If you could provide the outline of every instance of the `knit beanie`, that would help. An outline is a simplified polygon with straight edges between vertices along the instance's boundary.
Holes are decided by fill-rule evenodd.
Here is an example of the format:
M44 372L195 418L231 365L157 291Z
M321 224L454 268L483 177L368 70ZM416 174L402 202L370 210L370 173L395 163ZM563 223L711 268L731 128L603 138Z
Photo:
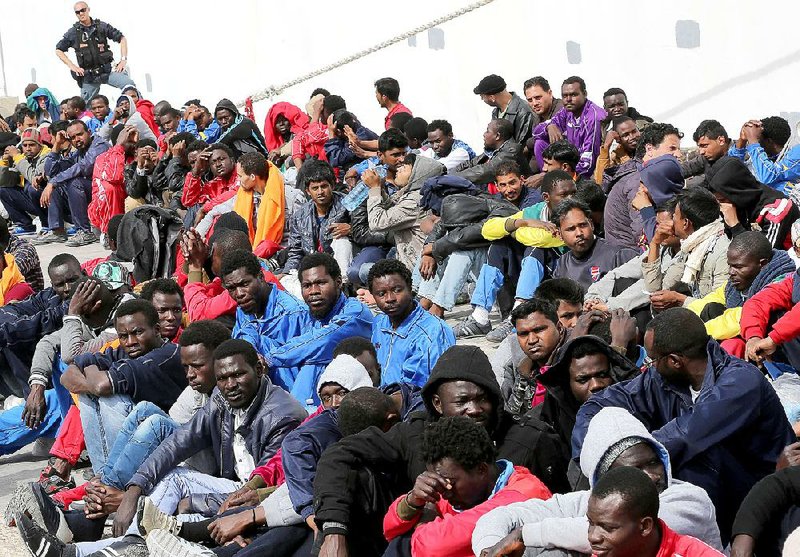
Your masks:
M598 464L595 474L595 478L598 479L604 475L610 469L612 465L621 454L631 447L641 443L650 443L647 439L636 436L630 436L622 439L613 444L605 453Z
M334 383L339 385L349 392L361 387L372 387L373 383L365 367L357 359L350 355L346 354L341 354L331 361L321 375L317 384L317 394L327 384Z
M421 394L426 407L432 415L436 415L431 400L441 383L449 381L467 381L476 384L492 395L494 404L499 404L501 397L500 389L487 355L477 346L462 346L456 345L449 348L441 355L432 369L430 377L422 389Z

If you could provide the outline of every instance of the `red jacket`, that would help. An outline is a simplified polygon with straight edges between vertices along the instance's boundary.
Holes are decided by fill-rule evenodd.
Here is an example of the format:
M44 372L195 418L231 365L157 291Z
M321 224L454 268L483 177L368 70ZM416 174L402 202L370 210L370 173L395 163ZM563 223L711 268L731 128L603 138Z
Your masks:
M226 179L221 177L216 177L207 182L203 181L202 177L197 177L190 171L186 176L181 201L184 207L189 208L199 203L204 204L225 192L236 188L238 176L235 170Z
M656 557L718 557L724 554L712 548L703 542L691 536L677 534L666 525L663 520L659 520L662 534L662 538L660 547Z
M547 487L526 468L515 466L507 484L491 498L473 508L457 513L446 499L440 499L436 505L439 516L431 522L417 526L420 515L409 521L402 520L397 513L397 504L407 496L403 495L393 502L384 519L384 534L387 541L406 533L416 526L410 543L413 557L441 556L458 557L472 557L471 537L477 521L484 515L493 509L513 503L535 498L545 500L551 498L551 493Z
M768 336L778 345L794 339L800 336L800 304L796 305L792 304L792 294L796 272L779 282L770 284L746 301L743 307L740 322L741 335L746 341L754 337L765 338L767 333L770 317L776 312L782 311L786 313L774 323Z
M185 283L184 290L185 304L190 322L205 319L215 319L223 315L233 315L236 311L237 305L223 286L220 278L216 277L209 283L196 282L190 283ZM274 284L278 289L283 290L283 287L275 275L269 271L262 269L265 279L269 282Z
M145 99L141 99L136 102L136 111L140 113L144 121L153 132L157 138L161 133L159 127L155 121L154 110L154 104L150 101Z

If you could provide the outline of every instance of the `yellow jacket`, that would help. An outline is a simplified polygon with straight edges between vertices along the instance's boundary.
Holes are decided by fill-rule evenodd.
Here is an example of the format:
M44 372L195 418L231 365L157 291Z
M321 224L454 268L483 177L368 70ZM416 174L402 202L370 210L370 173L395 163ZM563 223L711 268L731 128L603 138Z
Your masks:
M562 247L565 243L558 237L554 237L549 231L540 228L526 227L519 228L513 233L509 233L505 227L507 220L512 219L519 219L523 218L523 211L520 211L508 217L495 217L487 220L484 224L481 231L484 238L490 241L498 240L506 237L510 235L523 245L536 247L547 248Z
M743 307L727 308L722 315L710 320L705 323L707 333L716 340L723 340L735 337L740 334L740 320ZM686 307L698 315L700 315L704 307L710 303L719 303L725 306L725 292L727 282L704 297L696 300Z

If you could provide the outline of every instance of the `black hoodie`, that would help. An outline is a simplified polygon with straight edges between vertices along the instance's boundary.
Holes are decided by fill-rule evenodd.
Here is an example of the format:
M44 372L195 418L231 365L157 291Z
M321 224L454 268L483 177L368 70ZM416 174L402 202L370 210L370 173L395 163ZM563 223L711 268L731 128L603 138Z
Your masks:
M497 426L490 429L498 450L498 458L508 459L516 465L525 466L553 491L564 492L569 488L566 478L566 466L560 467L560 447L548 436L543 435L540 429L526 424L516 424L502 409L499 386L486 355L477 347L453 346L441 355L421 393L428 411L413 414L409 421L397 424L385 433L376 427L371 427L359 433L345 438L328 448L320 459L314 484L314 501L316 522L321 526L328 521L350 525L351 509L365 489L356 479L359 470L369 468L375 477L382 477L392 496L386 500L386 508L372 509L382 517L393 499L412 488L417 476L426 470L421 451L423 436L426 425L440 417L433 408L431 400L441 382L462 380L473 382L485 390L497 410Z
M775 249L787 249L786 241L789 236L792 223L800 217L800 210L782 193L759 182L742 161L735 157L725 156L713 163L706 173L707 187L713 192L723 195L736 207L739 224L728 231L732 237L740 233L751 229L754 223L758 224Z
M236 107L233 102L227 99L221 99L215 108L214 114L215 118L217 110L224 108L232 112L235 117L234 122L227 129L222 129L219 137L218 142L225 144L235 151L238 159L242 154L250 152L259 152L265 156L268 154L263 136L261 132L253 121L246 117L242 117L239 111Z

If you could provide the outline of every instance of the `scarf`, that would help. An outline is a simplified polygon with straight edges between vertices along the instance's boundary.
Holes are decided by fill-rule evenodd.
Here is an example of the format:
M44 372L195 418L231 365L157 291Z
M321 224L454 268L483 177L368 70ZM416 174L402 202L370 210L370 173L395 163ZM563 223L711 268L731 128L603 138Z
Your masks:
M750 286L744 294L733 287L730 281L727 282L725 288L725 302L727 308L742 307L745 301L768 285L782 279L795 271L795 263L785 251L779 250L773 250L772 258L769 262L757 275Z
M272 233L268 220L271 215L267 192L276 191L283 195L284 185L282 176L278 168L272 163L268 161L269 171L268 177L265 187L265 191L259 204L257 214L254 222L254 214L255 196L253 190L247 191L240 187L235 196L233 210L247 222L249 236L252 246L256 247ZM281 223L281 231L283 226Z
M684 271L681 281L690 285L695 283L698 275L709 250L720 236L724 235L724 225L721 218L695 231L681 243L681 252L687 254Z
M5 305L5 296L13 287L26 281L17 265L13 255L9 253L4 254L5 267L0 278L0 305Z

